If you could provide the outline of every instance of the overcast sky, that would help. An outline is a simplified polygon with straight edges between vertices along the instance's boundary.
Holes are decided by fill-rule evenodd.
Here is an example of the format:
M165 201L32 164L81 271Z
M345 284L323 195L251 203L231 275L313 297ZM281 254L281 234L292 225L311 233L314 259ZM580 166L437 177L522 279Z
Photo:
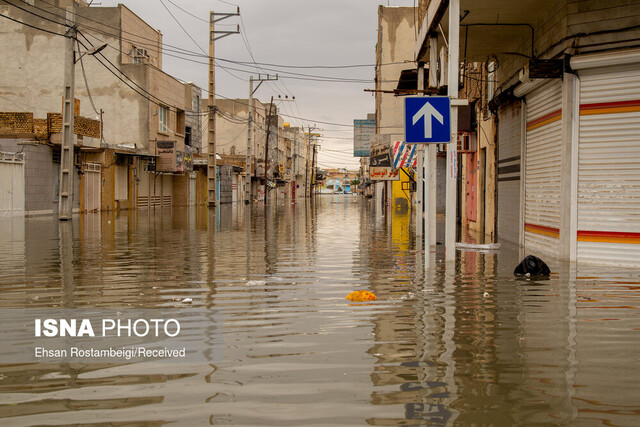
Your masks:
M377 41L377 10L379 4L394 6L414 6L414 0L235 0L228 1L216 0L98 0L94 4L113 6L122 3L163 34L164 43L188 52L202 54L202 49L208 54L208 18L210 9L217 13L235 12L237 4L240 8L241 17L231 17L217 24L216 30L234 30L238 24L243 35L231 35L215 42L216 58L238 61L253 61L247 49L247 41L256 62L274 64L279 67L263 66L263 73L275 74L279 70L280 81L262 85L255 96L263 102L268 102L271 96L295 97L295 102L279 102L280 113L293 117L283 117L294 126L316 126L323 135L318 161L320 167L346 167L353 170L359 167L359 159L353 156L353 120L366 118L367 113L374 113L375 105L372 93L363 92L365 88L374 89L375 46ZM170 56L166 51L163 60L163 70L181 80L192 81L206 90L208 86L206 58L196 58L198 63ZM231 98L248 98L250 73L216 67L216 91L219 96ZM346 79L367 80L367 82L331 82L308 80L316 77L300 76L286 76L285 71L315 76L319 75ZM346 66L350 65L368 65L356 68L295 68L286 66ZM257 75L255 68L218 61L219 66L253 71Z

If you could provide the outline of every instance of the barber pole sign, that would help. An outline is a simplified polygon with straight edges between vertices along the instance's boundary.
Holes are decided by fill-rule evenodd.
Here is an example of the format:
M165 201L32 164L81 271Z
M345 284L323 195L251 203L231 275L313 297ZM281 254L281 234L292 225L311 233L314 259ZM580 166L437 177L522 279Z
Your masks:
M408 144L403 141L396 141L393 146L393 168L396 169L408 167L415 169L417 166L416 144Z

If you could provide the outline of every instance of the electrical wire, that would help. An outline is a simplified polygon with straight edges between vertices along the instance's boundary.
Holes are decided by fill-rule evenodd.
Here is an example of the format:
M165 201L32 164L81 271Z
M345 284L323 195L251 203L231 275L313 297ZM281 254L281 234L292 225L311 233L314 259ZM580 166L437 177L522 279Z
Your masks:
M330 65L291 65L234 60L217 57L215 60L232 63L239 65L251 66L255 65L280 68L303 69L338 69L361 68L374 68L379 65L382 66L389 66L407 63L413 63L416 61L400 61L378 64L352 64ZM152 47L157 46L157 40L143 37L138 34L122 30L121 28L110 26L103 22L86 17L77 13L71 12L73 14L79 16L85 20L113 29L117 33L106 33L97 28L88 26L85 23L80 25L115 38L120 38L120 33L130 34L141 40L146 40L153 44L148 45ZM167 50L166 47L175 52L179 52L185 55L209 59L208 55L167 44L163 42L164 47L163 52ZM41 0L44 3L65 12L67 10L45 0ZM56 16L60 16L44 9L29 5L30 6ZM23 3L28 4L25 0L18 0ZM131 39L121 38L126 41L132 41ZM208 21L198 18L203 21L208 23Z
M87 92L90 103L94 111L97 115L100 115L100 112L98 111L92 98L88 82L86 75L83 59L84 55L80 55L79 62L80 62L83 78ZM80 45L79 41L77 39L75 40L79 52Z
M108 71L137 93L156 105L167 104L140 86L133 80L124 73L107 58L102 54L99 56L106 61L120 73L125 78L145 93L139 91L117 74L103 62L98 58L96 58L100 64L104 66ZM319 123L343 127L353 128L353 125L307 119L302 117L291 114L282 114L282 116L300 120L302 121ZM19 21L4 15L2 16L16 22L30 27L57 35L66 37L66 35L54 32ZM82 32L78 32L92 47L93 45ZM46 18L29 11L27 12L45 19ZM58 22L48 19L48 20L59 25L63 25ZM388 126L388 128L401 128L396 126ZM218 94L221 98L232 99ZM14 5L6 0L2 0L12 5ZM208 112L201 114L205 116ZM178 109L176 106L172 108ZM153 96L156 100L152 99Z

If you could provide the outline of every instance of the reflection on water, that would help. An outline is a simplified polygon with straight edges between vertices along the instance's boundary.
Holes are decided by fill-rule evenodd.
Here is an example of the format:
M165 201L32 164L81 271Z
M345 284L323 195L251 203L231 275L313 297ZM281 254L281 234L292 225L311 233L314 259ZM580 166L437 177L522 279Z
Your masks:
M84 364L17 364L0 366L0 425L165 425L415 425L520 424L633 425L640 423L638 353L640 278L637 271L581 267L578 271L551 260L552 278L542 281L516 280L511 273L519 260L518 248L504 247L499 253L459 252L457 262L444 262L440 245L428 260L432 268L424 272L424 254L415 248L409 215L384 211L369 201L344 195L320 197L314 205L224 206L217 209L182 209L84 215L63 223L51 218L0 218L0 308L45 307L76 308L178 307L188 297L194 306L223 311L224 358L213 364L149 363L114 365ZM343 297L356 289L372 290L379 297L374 303L351 304Z

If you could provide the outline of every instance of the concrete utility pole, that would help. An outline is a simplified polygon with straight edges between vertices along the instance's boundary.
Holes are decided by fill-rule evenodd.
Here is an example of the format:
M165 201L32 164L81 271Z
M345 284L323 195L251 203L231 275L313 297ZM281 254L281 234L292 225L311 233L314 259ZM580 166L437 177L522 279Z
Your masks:
M74 148L74 97L75 75L75 53L74 49L77 35L77 30L74 24L74 13L69 9L66 13L67 24L71 26L65 35L65 66L63 100L63 115L60 171L59 194L59 202L58 211L60 220L70 220L72 217L73 199L73 173L74 164L73 160Z
M77 28L75 24L73 11L69 8L66 13L66 22L70 27L65 36L65 68L63 97L61 154L58 205L59 220L72 220L74 176L74 156L75 134L74 126L75 118L75 110L74 106L75 98L75 63L85 55L94 55L106 48L105 44L83 53L78 52L78 57L76 58L75 46L77 42Z
M308 147L313 149L313 152L311 153L312 159L310 175L311 175L311 179L309 181L308 172L308 166L305 170L306 176L305 180L309 183L309 187L308 192L310 198L314 193L313 191L315 182L315 168L316 148L316 144L312 142L312 130L317 128L309 126L308 131ZM304 128L303 131L304 134Z
M215 65L214 61L215 55L215 41L226 36L239 33L239 25L235 31L215 31L215 23L232 16L239 16L239 6L236 13L215 13L210 10L209 43L209 92L208 105L209 109L208 122L208 163L207 174L208 206L216 206L217 202L217 171L216 148L216 124L215 115L216 111L215 100ZM216 38L215 34L222 34Z
M317 143L314 142L313 147L313 151L312 172L312 192L314 195L317 194L316 178L316 165L317 147Z
M267 117L267 132L265 145L264 168L264 182L265 188L264 203L266 207L268 200L268 178L267 174L268 166L269 137L271 132L271 121L273 102L273 96L271 96L270 104L269 109L269 113ZM277 120L276 125L277 127Z
M260 74L256 80L253 76L250 76L249 82L250 84L249 88L248 109L248 133L247 148L245 172L245 203L249 203L251 200L251 175L252 169L251 167L252 163L251 159L253 148L252 121L253 123L253 95L264 81L269 81L278 80L278 75L276 74L275 78L271 77L267 74L266 78L263 78ZM254 80L259 82L256 88L254 90L253 86Z

